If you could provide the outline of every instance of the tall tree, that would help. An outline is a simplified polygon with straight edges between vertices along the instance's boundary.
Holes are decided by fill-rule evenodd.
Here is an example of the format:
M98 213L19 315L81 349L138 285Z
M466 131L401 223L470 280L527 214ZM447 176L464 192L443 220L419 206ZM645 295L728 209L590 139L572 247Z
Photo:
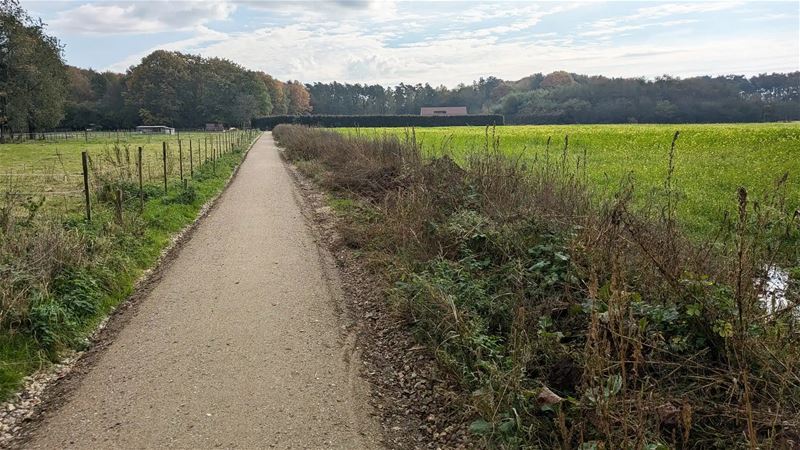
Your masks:
M31 18L19 4L17 0L0 0L0 139L4 139L7 132L25 131L32 133L38 130L55 127L63 117L67 90L67 70L62 58L62 48L57 38L45 34L45 25L41 20Z
M226 122L240 126L249 125L251 119L269 114L273 108L268 89L257 72L249 71L241 71L237 74L235 83L236 89L226 118Z
M310 96L305 87L298 81L290 81L286 83L288 103L288 114L299 115L310 113L312 109L310 102Z
M140 64L129 70L127 80L127 87L128 95L126 100L138 111L142 123L149 125L162 125L185 126L181 113L185 110L184 99L189 96L188 90L191 85L190 65L185 57L179 53L158 50L145 57Z
M93 70L68 67L69 83L68 89L69 93L65 107L65 116L60 126L75 129L83 129L96 127L109 129L122 128L130 128L139 123L138 111L125 103L125 75L111 72L99 73Z
M265 73L261 73L261 77L269 93L272 105L272 109L269 113L279 115L288 113L288 100L286 94L285 84Z

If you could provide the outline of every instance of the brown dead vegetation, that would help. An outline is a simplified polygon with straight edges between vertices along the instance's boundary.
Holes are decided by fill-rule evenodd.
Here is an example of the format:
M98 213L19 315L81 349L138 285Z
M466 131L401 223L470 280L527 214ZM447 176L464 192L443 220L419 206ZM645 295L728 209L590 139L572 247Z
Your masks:
M633 182L623 179L614 195L601 198L586 181L585 157L568 161L566 150L538 159L509 159L487 129L486 147L459 164L448 158L423 159L411 131L407 139L347 137L328 131L297 126L279 126L273 131L288 157L334 195L333 205L346 219L342 231L346 242L364 255L364 263L395 286L386 293L413 331L464 390L464 403L482 418L473 423L472 432L484 436L487 445L508 448L796 448L800 443L800 359L797 306L800 302L797 279L790 279L780 309L765 307L765 270L779 260L797 264L791 245L798 243L798 226L792 213L783 209L784 183L779 179L771 197L754 202L743 188L739 194L739 214L720 226L720 232L703 243L684 236L674 212L677 199L668 166L664 191L643 204L635 199Z

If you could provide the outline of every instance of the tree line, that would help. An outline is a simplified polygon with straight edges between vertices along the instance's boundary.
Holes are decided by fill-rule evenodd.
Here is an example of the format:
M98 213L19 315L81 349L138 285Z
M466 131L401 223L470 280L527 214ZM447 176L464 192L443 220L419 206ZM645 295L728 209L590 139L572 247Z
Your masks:
M612 78L601 76L590 76L558 71L546 75L538 73L516 81L505 81L494 77L482 78L469 85L463 84L451 89L442 86L434 88L429 84L401 84L391 87L333 82L307 84L314 114L418 114L422 106L466 106L471 114L504 114L508 123L576 123L683 122L746 122L800 120L800 72L764 74L751 77L736 75L729 76L680 78L664 76L651 80L643 78Z
M25 131L30 129L49 128L58 124L62 116L67 93L66 68L62 58L62 47L57 39L46 34L41 20L32 18L15 0L0 0L0 141L11 130Z
M253 117L275 114L304 114L310 111L310 98L304 86L296 81L282 82L263 72L248 70L228 60L219 58L205 58L194 55L158 50L145 57L138 65L132 67L124 74L105 72L69 67L69 92L65 106L64 119L59 126L72 129L82 129L90 127L112 128L130 128L137 125L167 125L180 128L198 128L207 123L222 123L235 126L248 125Z
M44 23L29 16L16 0L0 0L0 140L10 133L36 132L54 129L131 128L141 124L196 128L213 121L235 126L247 125L252 118L273 115L303 115L312 112L323 115L416 115L423 106L466 106L471 114L504 114L506 123L743 122L800 120L800 72L764 74L747 78L741 75L681 78L665 76L654 79L590 76L558 71L546 75L538 73L513 82L491 77L452 87L400 83L393 87L371 84L282 82L263 72L249 70L229 60L158 50L122 74L70 67L63 61L63 47L56 37L46 35Z
M434 127L457 126L483 126L504 125L504 119L503 115L479 114L452 116L392 115L369 114L365 115L330 115L309 114L305 115L274 115L254 118L251 122L252 126L264 130L270 130L281 124L291 124L324 127L328 128L349 127L353 128L358 127L370 128L377 127Z
M153 52L123 74L82 69L66 65L63 58L63 47L56 37L47 35L42 20L31 18L16 0L0 0L0 140L13 133L30 133L55 129L75 129L98 128L110 129L131 128L137 125L167 125L183 128L196 128L212 121L236 126L247 125L252 117L274 114L307 114L310 110L310 97L304 85L296 81L282 82L263 72L248 70L226 59L212 58L160 50Z

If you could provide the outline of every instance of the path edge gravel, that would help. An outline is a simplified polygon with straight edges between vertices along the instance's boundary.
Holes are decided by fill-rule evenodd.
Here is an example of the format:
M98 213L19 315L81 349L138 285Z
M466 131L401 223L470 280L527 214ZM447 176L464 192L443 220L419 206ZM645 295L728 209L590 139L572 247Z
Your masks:
M348 324L344 334L351 347L353 356L359 359L358 373L369 385L370 403L380 421L385 445L390 448L407 449L465 449L481 448L485 445L469 433L468 428L475 415L465 404L458 388L449 377L440 370L433 354L413 338L408 323L388 306L382 282L363 265L356 252L345 245L337 228L342 220L326 202L327 191L314 180L301 172L296 165L284 158L283 149L276 141L284 164L297 187L298 203L321 254L327 253L339 278L342 295L336 297L341 303L335 307L341 319Z

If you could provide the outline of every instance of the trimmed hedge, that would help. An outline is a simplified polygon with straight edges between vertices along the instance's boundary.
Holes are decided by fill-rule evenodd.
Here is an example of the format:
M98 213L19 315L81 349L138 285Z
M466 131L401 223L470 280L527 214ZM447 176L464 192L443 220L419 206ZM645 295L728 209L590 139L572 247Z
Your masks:
M418 127L457 126L481 126L504 125L504 117L500 115L479 115L445 116L393 115L304 115L300 116L286 115L278 115L252 119L252 126L264 130L269 130L280 124L293 124L328 127Z

